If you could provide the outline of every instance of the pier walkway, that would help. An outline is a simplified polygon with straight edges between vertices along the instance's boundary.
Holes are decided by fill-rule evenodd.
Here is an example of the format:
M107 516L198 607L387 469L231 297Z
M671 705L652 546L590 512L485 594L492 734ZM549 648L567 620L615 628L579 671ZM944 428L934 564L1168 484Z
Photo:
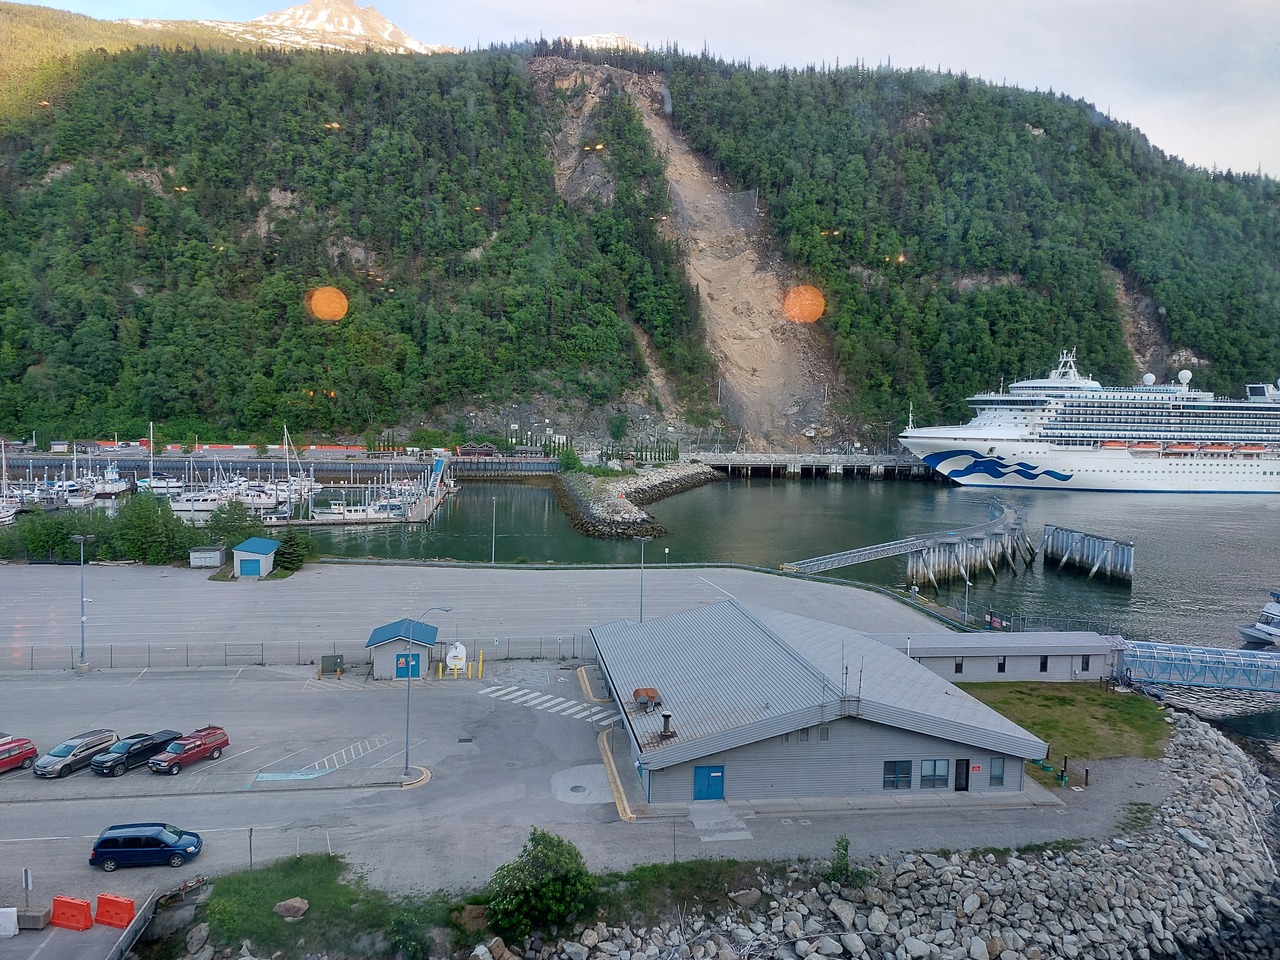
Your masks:
M688 453L688 458L735 476L824 477L834 479L850 476L868 479L929 479L935 475L933 469L911 454L821 454L793 452L750 453L697 451Z
M1032 551L1023 530L1023 520L1015 507L991 500L991 519L984 523L943 533L922 534L894 541L784 564L780 567L786 572L812 574L905 554L912 556L910 579L914 582L918 571L937 586L937 577L947 578L958 573L967 581L970 573L986 567L994 579L996 566L1005 563L1012 567L1017 552Z
M1128 683L1167 686L1200 687L1244 691L1280 693L1280 657L1274 652L1167 644L1158 642L1126 640L1120 663L1117 667L1118 677Z

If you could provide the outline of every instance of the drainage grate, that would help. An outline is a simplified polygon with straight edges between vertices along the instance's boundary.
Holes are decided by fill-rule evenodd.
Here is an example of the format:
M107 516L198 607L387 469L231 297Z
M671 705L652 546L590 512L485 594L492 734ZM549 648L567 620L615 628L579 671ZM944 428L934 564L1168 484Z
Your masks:
M458 738L458 743L470 743L474 742L474 738L467 737L463 738Z

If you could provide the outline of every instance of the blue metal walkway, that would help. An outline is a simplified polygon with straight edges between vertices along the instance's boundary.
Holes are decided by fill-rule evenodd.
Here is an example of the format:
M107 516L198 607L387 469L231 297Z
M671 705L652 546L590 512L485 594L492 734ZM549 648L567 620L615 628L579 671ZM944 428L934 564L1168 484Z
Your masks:
M1274 652L1177 645L1140 641L1126 641L1117 666L1117 675L1129 682L1280 693L1280 653Z

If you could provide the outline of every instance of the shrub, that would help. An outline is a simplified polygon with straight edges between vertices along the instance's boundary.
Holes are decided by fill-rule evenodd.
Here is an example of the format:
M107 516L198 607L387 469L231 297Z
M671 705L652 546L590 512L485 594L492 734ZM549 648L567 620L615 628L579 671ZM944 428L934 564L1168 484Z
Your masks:
M487 913L490 925L508 939L525 937L534 929L561 922L583 911L594 891L595 881L588 871L581 853L570 841L534 827L516 859L499 867L490 882L492 894Z

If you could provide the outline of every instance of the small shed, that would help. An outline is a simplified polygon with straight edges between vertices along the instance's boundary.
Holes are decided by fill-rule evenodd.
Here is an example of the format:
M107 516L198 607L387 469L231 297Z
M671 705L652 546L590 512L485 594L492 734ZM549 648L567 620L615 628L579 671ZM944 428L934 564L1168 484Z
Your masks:
M425 675L423 661L428 660L437 640L438 627L413 619L405 618L373 629L365 648L371 651L373 679L393 679L418 678Z
M192 568L215 569L221 568L226 563L226 549L224 545L214 545L212 546L204 546L192 547L189 552L189 563Z
M274 555L280 544L277 540L258 537L252 537L233 548L233 568L235 576L261 578L270 574L274 565Z
M64 454L70 452L71 448L70 442L65 440L52 440L50 443L50 453L55 454Z

